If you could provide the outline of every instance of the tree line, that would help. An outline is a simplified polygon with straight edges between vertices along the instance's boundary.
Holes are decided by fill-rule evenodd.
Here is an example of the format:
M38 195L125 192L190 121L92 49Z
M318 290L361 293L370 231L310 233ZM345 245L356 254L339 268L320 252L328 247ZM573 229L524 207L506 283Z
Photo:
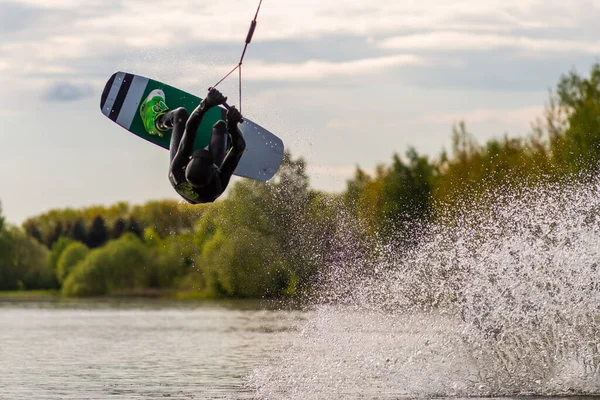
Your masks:
M452 147L432 159L410 148L402 155L394 154L389 165L379 165L372 174L359 167L343 192L334 194L315 190L310 187L305 162L286 153L282 167L274 179L266 183L244 180L233 185L227 197L213 204L193 206L173 201L154 201L134 206L124 203L78 209L53 210L25 221L22 228L7 226L0 219L0 290L54 288L69 296L91 296L156 290L194 297L277 297L304 293L318 288L322 272L343 253L341 237L363 238L363 242L384 240L400 247L415 245L422 227L470 208L481 210L488 206L489 193L510 191L544 182L570 183L574 179L591 179L598 174L600 135L600 65L594 64L588 77L583 77L573 71L561 77L555 91L551 92L544 113L532 126L531 132L525 137L502 137L479 144L468 131L464 122L458 122L452 129Z
M116 239L129 232L141 238L146 227L151 227L163 236L193 229L195 215L191 206L184 206L175 201L151 201L143 205L132 206L124 202L121 202L111 206L96 206L79 209L52 210L41 215L29 218L23 223L23 228L28 234L49 248L62 237L67 237L83 243L92 248L100 247L112 239Z

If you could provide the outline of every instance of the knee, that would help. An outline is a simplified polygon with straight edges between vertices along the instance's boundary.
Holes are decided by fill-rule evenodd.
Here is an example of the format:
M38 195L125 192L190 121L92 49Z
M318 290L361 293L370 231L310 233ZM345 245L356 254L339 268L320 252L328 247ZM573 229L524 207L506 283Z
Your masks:
M180 107L174 110L173 110L175 122L180 123L188 120L189 116L189 114L187 110L183 107Z
M226 132L226 125L225 121L221 120L219 120L214 124L212 128L214 133L218 133L223 134Z

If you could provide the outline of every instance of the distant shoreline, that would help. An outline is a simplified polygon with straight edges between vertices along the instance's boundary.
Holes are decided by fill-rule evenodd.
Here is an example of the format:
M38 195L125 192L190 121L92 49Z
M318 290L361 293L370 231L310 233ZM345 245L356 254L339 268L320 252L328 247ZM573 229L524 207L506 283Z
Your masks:
M233 297L229 298L225 297L216 298L200 294L193 293L189 291L183 291L152 289L135 289L131 290L122 290L108 295L88 297L75 297L65 296L58 290L26 290L0 291L0 302L4 301L17 302L21 301L25 302L34 301L74 301L72 302L95 300L162 300L180 302L212 302L225 303L229 302L252 303L258 302L273 305L278 304L288 306L302 306L302 300L294 297L274 298L237 298Z
M62 298L60 291L56 290L16 290L12 291L0 291L0 300L30 300L58 298Z

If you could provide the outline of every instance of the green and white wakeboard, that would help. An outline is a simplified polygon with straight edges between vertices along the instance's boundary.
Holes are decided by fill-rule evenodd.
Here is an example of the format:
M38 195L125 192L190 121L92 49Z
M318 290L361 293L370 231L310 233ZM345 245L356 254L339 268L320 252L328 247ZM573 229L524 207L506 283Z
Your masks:
M166 149L169 149L171 130L164 133L163 137L149 135L146 131L139 113L139 106L152 90L160 89L165 93L166 103L170 110L183 106L191 113L203 99L158 81L137 75L123 72L116 72L107 82L101 97L101 109L103 114L122 127L138 136ZM284 146L281 139L252 121L245 118L240 127L246 141L246 149L234 173L235 175L261 181L266 181L273 177L279 168L283 158ZM207 148L210 140L213 124L221 119L225 119L226 109L222 107L215 107L208 111L198 130L194 149Z

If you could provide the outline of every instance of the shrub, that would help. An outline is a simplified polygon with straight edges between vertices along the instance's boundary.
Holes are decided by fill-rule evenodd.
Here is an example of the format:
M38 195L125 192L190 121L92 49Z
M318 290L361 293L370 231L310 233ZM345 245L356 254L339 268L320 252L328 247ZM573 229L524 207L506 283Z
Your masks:
M63 283L76 265L76 264L85 259L89 252L88 247L79 242L72 242L63 250L57 263L56 270L56 275L59 283Z
M136 235L129 233L116 240L109 242L106 246L91 251L88 256L76 265L63 284L63 294L70 296L96 296L110 294L116 291L149 287L152 274L154 270L154 262L148 249Z
M260 233L241 228L233 234L225 236L219 232L207 243L200 261L201 267L205 274L205 288L210 294L217 296L224 294L234 297L275 297L290 293L295 279L293 274L283 261L276 242L274 239Z

